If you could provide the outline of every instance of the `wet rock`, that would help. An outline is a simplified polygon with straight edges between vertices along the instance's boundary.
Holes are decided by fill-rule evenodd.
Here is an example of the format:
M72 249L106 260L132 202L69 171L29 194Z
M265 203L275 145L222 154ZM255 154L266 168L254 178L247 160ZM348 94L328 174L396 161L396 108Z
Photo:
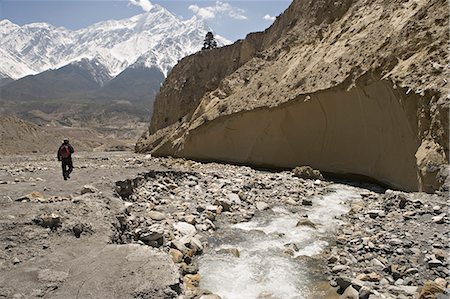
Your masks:
M181 263L181 270L182 268L183 275L190 274L197 274L199 270L198 265L196 264L191 264L189 265L185 263Z
M82 189L81 190L81 195L89 193L94 193L98 192L98 189L91 185L84 185Z
M316 224L311 221L310 220L306 218L307 219L302 219L298 221L296 225L297 227L301 226L305 226L310 227L314 229L316 228Z
M297 177L305 179L314 179L314 180L318 179L323 180L323 177L319 170L315 170L309 166L301 166L294 168L292 171L295 177Z
M198 274L190 274L184 275L183 279L184 283L185 284L187 288L193 288L198 287L198 286L200 282L200 274L196 273Z

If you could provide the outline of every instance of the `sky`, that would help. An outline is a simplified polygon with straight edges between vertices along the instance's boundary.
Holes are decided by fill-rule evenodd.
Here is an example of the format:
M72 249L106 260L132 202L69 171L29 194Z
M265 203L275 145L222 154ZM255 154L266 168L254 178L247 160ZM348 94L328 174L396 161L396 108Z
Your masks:
M236 0L226 1L220 1L200 0L196 1L186 0L161 0L157 1L143 0L99 0L95 1L87 0L55 0L51 1L33 0L0 0L0 19L7 19L19 25L37 22L44 22L74 30L88 26L97 22L112 19L121 19L130 17L148 11L155 3L162 6L183 19L190 19L194 15L205 20L213 30L213 32L233 41L244 38L249 32L261 31L270 26L277 16L281 14L290 4L291 0L250 0L240 1Z

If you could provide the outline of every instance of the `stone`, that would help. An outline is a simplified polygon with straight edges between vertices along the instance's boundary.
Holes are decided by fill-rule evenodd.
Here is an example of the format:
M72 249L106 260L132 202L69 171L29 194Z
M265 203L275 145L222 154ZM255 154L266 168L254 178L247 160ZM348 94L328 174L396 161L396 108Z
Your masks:
M181 268L183 272L184 275L189 274L197 274L199 270L198 266L195 264L191 264L189 265L185 263L181 263Z
M297 227L302 226L306 226L314 229L316 228L316 224L309 220L310 219L304 218L306 219L302 219L298 221L296 225Z
M445 220L446 213L442 213L436 216L432 217L432 222L438 224L442 224L446 221Z
M169 249L169 254L171 257L174 263L178 263L182 262L183 258L183 253L176 249L172 248Z
M173 223L173 227L184 236L188 235L189 236L194 236L196 233L196 228L192 225L186 222L178 222L174 224Z
M214 294L205 294L207 295L202 295L198 298L201 299L221 299L223 298L218 295Z
M38 218L34 220L40 225L47 228L54 230L61 226L61 221L62 223L60 216L54 213L50 213L52 214L44 214L38 217Z
M367 210L367 215L368 213L369 217L374 219L381 216L384 216L384 211L380 210L369 210L368 212Z
M313 204L312 200L308 199L303 199L302 201L302 205L307 206L312 206Z
M318 179L323 180L323 177L319 170L316 170L309 166L301 166L294 168L292 171L294 176L299 178L306 179L314 179L314 180Z
M269 209L269 205L268 204L264 202L259 201L255 203L256 208L260 211L263 211Z
M447 286L447 281L443 278L439 277L435 279L434 282L442 288L445 289Z
M75 225L74 225L72 229L73 232L76 238L80 238L82 233L83 233L84 229L84 225L79 223Z
M182 253L182 254L187 255L188 251L189 253L189 248L186 247L181 241L177 240L173 240L172 242L171 240L171 248L172 246L175 250L176 249Z
M195 273L197 274L188 274L183 277L184 283L185 284L187 288L191 288L198 287L200 282L201 277L199 273Z
M222 207L223 209L223 211L230 211L232 205L232 201L231 201L227 199L221 198L223 199L219 199L214 203L217 205Z
M396 292L405 294L411 296L413 296L417 291L417 286L412 286L398 285L392 286L388 286L388 289Z
M444 288L435 282L433 281L426 281L423 286L419 294L419 299L422 299L435 298L435 294L441 293L445 293L445 288Z
M403 244L403 241L400 239L397 238L393 238L388 240L388 244L392 246L399 246Z
M427 263L429 268L435 268L441 266L443 266L443 264L440 260L436 259L431 259L433 260L428 261L428 263Z
M386 267L382 262L375 258L373 260L372 258L371 264L376 267L383 269Z
M241 204L241 200L238 194L233 193L229 193L231 194L227 194L229 195L227 196L229 200L230 200L232 204L236 204L239 205Z
M98 192L98 189L91 185L84 185L82 189L81 190L81 195L89 193L94 193Z
M27 195L28 198L32 200L43 200L44 198L43 194L37 191L34 191Z
M154 231L149 231L151 232L145 232L139 235L139 240L148 245L154 247L159 247L163 245L164 243L164 238L163 233Z
M368 274L364 273L362 273L356 276L356 279L363 281L377 282L381 280L381 276L378 274L374 272L372 272Z
M19 264L21 261L16 257L12 259L14 260L12 261L14 265Z
M327 261L329 264L333 264L337 262L339 259L336 255L331 255L327 260Z
M196 223L196 217L193 215L187 215L184 217L184 221L192 225L195 225Z
M337 265L332 268L332 272L336 273L348 270L349 268L349 266L345 265Z
M358 293L359 299L368 299L369 297L372 293L371 289L370 288L366 286L362 286L359 291Z
M197 253L199 253L203 251L203 246L201 242L201 241L194 237L192 237L189 243L190 244L192 249Z
M343 294L338 298L340 299L359 299L359 292L352 287L353 286L348 286L345 290Z
M148 214L151 219L156 221L160 221L165 219L166 217L167 216L163 213L155 211L150 211Z
M410 275L415 274L419 272L418 268L410 268L405 271L405 275Z

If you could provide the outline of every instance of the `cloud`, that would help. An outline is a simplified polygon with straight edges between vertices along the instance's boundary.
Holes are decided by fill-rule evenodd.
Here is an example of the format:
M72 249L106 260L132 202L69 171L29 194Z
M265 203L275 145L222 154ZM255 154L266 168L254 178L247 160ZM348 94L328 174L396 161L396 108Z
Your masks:
M214 6L200 7L197 5L191 5L187 8L199 17L203 19L213 19L222 15L226 15L234 19L241 20L245 20L249 19L245 15L245 10L231 6L229 3L217 1Z
M266 14L263 18L264 20L273 21L277 18L273 16L271 16L268 14Z
M140 7L145 11L147 12L150 11L153 6L153 4L148 0L129 0L130 4L132 4Z

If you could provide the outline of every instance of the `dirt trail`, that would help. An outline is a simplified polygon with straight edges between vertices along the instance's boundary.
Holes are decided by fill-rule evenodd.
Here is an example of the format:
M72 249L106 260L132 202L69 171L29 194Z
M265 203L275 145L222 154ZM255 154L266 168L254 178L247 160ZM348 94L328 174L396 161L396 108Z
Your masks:
M135 176L146 169L156 169L155 165L143 156L138 156L130 152L118 152L114 153L77 153L74 157L75 169L70 180L63 181L59 163L52 155L6 156L0 157L0 261L0 298L101 298L108 293L114 298L132 298L136 296L143 298L157 298L166 293L176 295L178 280L178 273L169 257L155 249L131 244L124 245L110 244L117 214L122 213L125 207L123 201L114 194L114 181ZM94 186L93 193L79 194L86 183ZM118 279L128 283L117 284Z

